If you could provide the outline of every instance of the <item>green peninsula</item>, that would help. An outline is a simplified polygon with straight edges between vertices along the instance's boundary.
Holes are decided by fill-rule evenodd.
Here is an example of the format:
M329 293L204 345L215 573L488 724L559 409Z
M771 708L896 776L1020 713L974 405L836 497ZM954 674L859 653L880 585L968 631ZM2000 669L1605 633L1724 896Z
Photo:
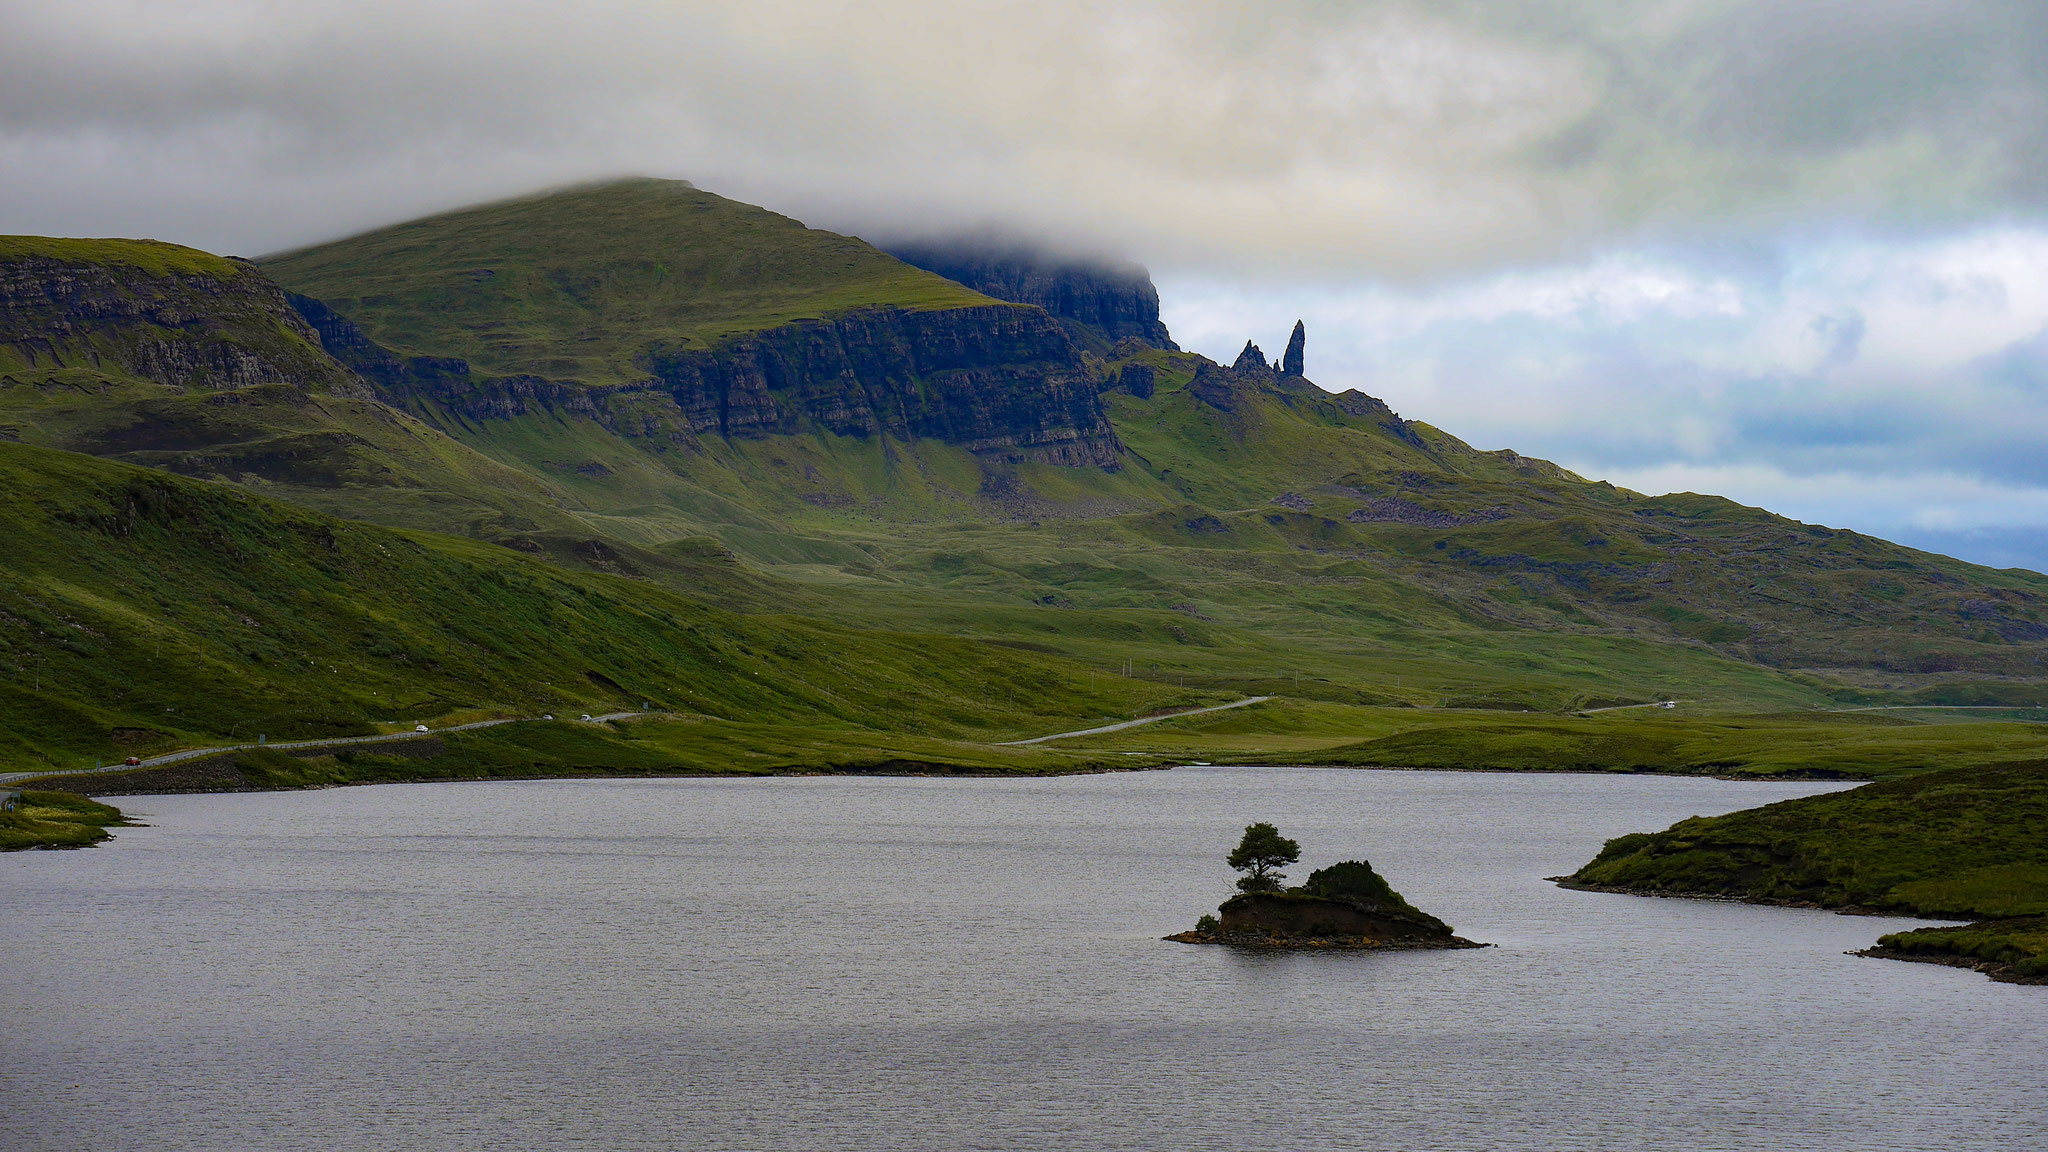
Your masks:
M107 827L130 824L117 808L66 792L54 791L28 791L13 794L12 807L0 808L0 852L36 848L73 848L86 847L110 837Z
M2048 975L2048 936L2040 917L2048 911L2048 760L1937 770L1715 817L1687 819L1660 833L1620 836L1563 883L1570 887L1641 894L1707 896L1852 911L1976 921L1966 928L1934 928L1885 936L1871 955L1968 964L2001 978L2034 980Z

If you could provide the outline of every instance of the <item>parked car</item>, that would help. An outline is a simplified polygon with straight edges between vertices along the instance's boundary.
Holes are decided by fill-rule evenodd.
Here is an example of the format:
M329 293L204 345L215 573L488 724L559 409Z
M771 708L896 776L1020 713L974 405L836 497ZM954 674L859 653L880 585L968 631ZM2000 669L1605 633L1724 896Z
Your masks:
M415 727L414 731L418 733L425 733L430 731L429 727L423 724Z
M581 721L592 721L592 715L585 713L580 716Z
M554 718L553 714L544 714L542 719L548 721L552 721Z
M142 762L140 758L136 756L129 756L122 762L126 766L139 766Z

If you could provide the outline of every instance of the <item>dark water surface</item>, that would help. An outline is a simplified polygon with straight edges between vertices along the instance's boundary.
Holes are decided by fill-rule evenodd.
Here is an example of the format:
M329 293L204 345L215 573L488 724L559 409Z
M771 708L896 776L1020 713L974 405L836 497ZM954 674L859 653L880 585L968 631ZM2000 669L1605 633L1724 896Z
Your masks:
M0 1149L1706 1149L2011 1149L2040 1147L2048 1127L2048 989L1996 985L1970 972L1843 956L1903 922L1737 905L1565 892L1540 879L1578 866L1611 835L1821 790L1823 786L1661 778L1266 769L1187 769L1036 781L812 778L415 785L234 796L138 797L121 803L151 822L98 849L0 858ZM1306 865L1365 854L1414 902L1496 948L1478 952L1262 956L1159 941L1217 904L1232 876L1218 859L1250 819L1271 819L1303 843Z

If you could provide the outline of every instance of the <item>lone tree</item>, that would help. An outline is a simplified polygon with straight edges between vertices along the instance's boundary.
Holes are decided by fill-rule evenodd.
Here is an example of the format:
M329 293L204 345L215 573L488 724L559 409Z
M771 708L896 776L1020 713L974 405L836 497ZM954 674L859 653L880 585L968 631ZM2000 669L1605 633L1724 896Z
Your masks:
M1232 868L1247 873L1236 882L1242 892L1278 892L1284 877L1276 870L1299 860L1300 848L1294 840L1283 837L1272 823L1261 822L1248 825L1238 846L1225 859Z

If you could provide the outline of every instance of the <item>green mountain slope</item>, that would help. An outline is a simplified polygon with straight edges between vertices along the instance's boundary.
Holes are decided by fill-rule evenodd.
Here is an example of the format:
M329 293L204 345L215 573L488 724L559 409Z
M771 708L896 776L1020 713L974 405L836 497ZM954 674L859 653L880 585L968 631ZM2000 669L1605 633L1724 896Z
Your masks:
M550 460L586 525L648 548L674 536L714 536L758 568L811 586L820 597L875 623L1030 640L1105 666L1219 687L1311 693L1354 702L1454 703L1551 709L1600 698L1623 702L1666 698L1774 707L1846 700L1968 704L2041 702L2048 580L2027 572L1998 572L1701 496L1642 497L1509 453L1481 453L1428 426L1401 420L1371 398L1220 370L1180 354L1146 353L1157 370L1151 396L1105 393L1104 406L1125 449L1118 471L1003 460L933 441L808 434L705 439L689 453L559 410L448 424L453 434L498 459L537 470Z
M383 345L401 354L461 357L485 375L535 375L596 386L641 381L649 374L639 361L648 346L708 347L730 336L875 306L938 309L987 305L990 298L890 257L859 240L813 229L772 212L705 193L682 181L637 179L590 186L451 212L263 260L263 266L279 283L340 310Z
M1071 716L1121 715L1193 697L1137 681L1090 682L1085 670L1045 656L937 636L889 635L795 616L741 615L641 580L563 570L492 545L342 521L234 488L48 449L0 445L0 764L79 768L85 759L226 740L370 733L430 718L632 708L649 701L698 725L726 723L785 729L813 760L837 740L872 756L880 733L911 742L1000 739L1058 728ZM704 560L695 584L712 591L728 580ZM1058 759L1055 750L1012 758Z

